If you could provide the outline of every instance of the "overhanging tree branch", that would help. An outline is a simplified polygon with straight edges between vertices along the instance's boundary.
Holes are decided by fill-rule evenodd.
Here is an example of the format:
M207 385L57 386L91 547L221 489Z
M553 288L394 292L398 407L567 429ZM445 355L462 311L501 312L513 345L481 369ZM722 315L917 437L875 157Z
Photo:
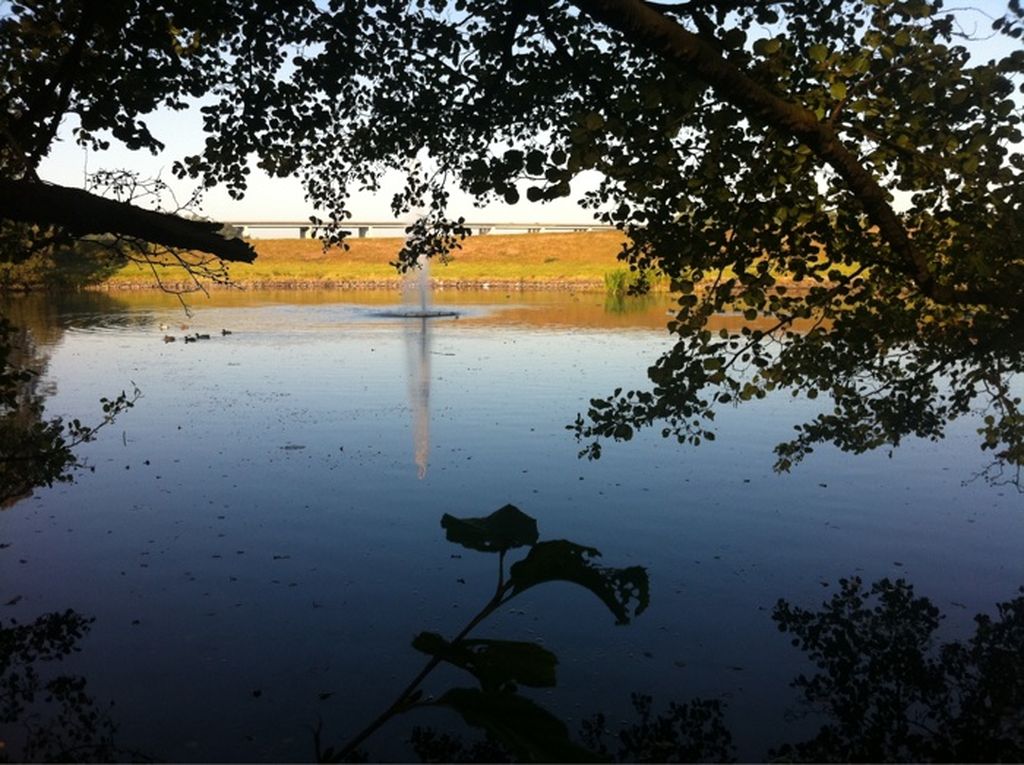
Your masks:
M896 267L911 278L922 294L938 303L986 304L999 307L1018 309L1021 302L1020 294L980 289L966 289L942 283L936 277L927 258L914 244L902 222L889 202L888 194L857 156L843 144L830 124L817 118L813 112L774 93L726 59L710 44L642 0L573 0L574 5L596 20L620 32L630 41L678 64L713 88L722 99L740 109L752 119L768 124L810 148L821 161L834 169L861 204L870 220L898 259Z
M110 233L133 237L168 247L203 251L227 261L252 263L257 255L251 245L242 239L227 239L219 233L223 225L217 222L190 220L175 215L143 209L130 204L100 197L80 189L26 180L0 179L0 219L46 226L59 226L73 235L101 234Z

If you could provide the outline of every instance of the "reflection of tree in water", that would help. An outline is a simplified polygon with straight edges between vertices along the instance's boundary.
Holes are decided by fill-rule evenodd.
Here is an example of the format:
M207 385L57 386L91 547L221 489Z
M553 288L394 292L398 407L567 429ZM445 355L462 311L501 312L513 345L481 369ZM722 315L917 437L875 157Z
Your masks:
M780 761L1016 761L1024 757L1024 587L1017 599L998 605L996 617L977 615L975 634L965 641L938 643L939 610L904 580L881 580L866 588L859 578L840 580L838 592L815 612L779 600L771 617L818 668L814 676L799 675L791 684L803 694L801 713L821 716L819 733L808 740L780 745L767 756ZM597 595L623 625L648 607L648 577L643 567L607 568L598 564L599 551L562 540L539 542L536 521L509 504L484 518L442 518L448 540L471 550L499 555L496 594L453 640L422 632L411 645L433 658L384 712L342 748L322 747L318 732L315 747L320 761L362 761L370 756L360 746L393 718L420 708L448 708L484 736L474 741L434 727L415 727L408 742L424 762L617 760L627 762L734 761L733 736L725 721L726 705L718 699L698 699L671 703L659 713L651 696L632 694L636 720L612 732L603 713L585 720L574 738L563 721L521 693L519 688L553 688L556 684L557 656L538 643L468 637L470 631L514 597L545 581L572 582ZM479 685L430 695L424 681L441 663L466 671ZM506 570L506 555L525 546L526 556Z
M884 579L866 587L858 577L840 581L840 590L817 610L807 610L780 599L771 617L816 666L815 675L799 675L791 684L802 693L800 716L818 715L822 722L817 734L807 740L782 744L766 754L772 761L1021 761L1024 757L1024 594L997 606L995 616L976 615L974 634L966 640L940 643L935 635L943 616L927 597L916 597L910 583ZM732 734L725 723L725 705L717 700L693 699L685 703L671 702L665 711L656 712L650 696L632 695L636 720L612 732L603 713L584 722L579 732L579 741L597 757L625 762L734 761ZM509 751L492 735L472 743L431 728L414 728L410 742L421 761L508 761Z
M0 295L0 313L18 328L29 332L39 346L49 348L58 344L69 327L88 328L99 326L126 326L147 327L153 324L152 316L144 311L132 310L127 302L106 292L91 291L73 293L47 294Z
M623 315L627 314L648 312L658 301L655 295L649 293L641 295L611 294L606 295L604 301L604 309L607 313Z
M5 300L0 318L0 509L28 495L36 487L73 479L71 470L81 466L73 452L75 446L93 439L97 428L112 421L119 413L132 406L140 393L129 396L123 392L113 400L101 399L103 418L98 426L83 425L77 418L66 423L58 418L44 419L44 401L54 390L40 384L49 361L46 349L58 342L63 332L54 301L38 298ZM104 296L89 296L79 300L79 307L92 308L85 315L99 317L115 302Z
M40 386L41 375L49 360L36 343L31 332L23 327L16 327L0 316L0 508L27 495L36 486L51 483L65 474L73 458L69 450L63 449L63 424L43 421L43 401L50 392Z
M600 713L582 723L580 740L594 755L594 761L649 762L731 762L735 760L731 734L724 722L721 701L697 699L685 704L670 703L667 713L652 717L652 697L633 693L630 700L639 720L612 736L606 729L607 719ZM428 728L416 727L412 731L409 741L421 762L512 762L509 752L491 735L479 741L465 742L458 736Z
M74 652L94 621L70 609L43 615L26 624L0 622L0 761L123 761L125 753L113 745L115 727L106 709L100 707L88 693L85 678L53 670L60 661ZM78 464L71 448L89 437L94 429L74 423L43 419L43 401L52 391L39 384L49 359L44 349L57 341L61 333L53 307L43 300L19 300L5 306L5 316L0 316L0 508L12 504L39 485L70 479L70 470ZM121 410L118 402L107 402L103 405L109 417ZM19 599L6 601L8 594L0 593L9 606ZM8 321L6 315L13 315L17 324Z
M858 577L840 581L840 590L817 611L800 608L780 599L771 617L816 666L816 674L798 676L791 684L802 693L802 715L818 715L822 721L818 734L805 741L783 744L767 754L774 761L882 762L887 761L1020 761L1024 756L1024 594L997 606L995 618L983 614L975 617L976 630L970 639L939 644L935 634L943 616L927 597L917 597L909 582L883 579L867 587ZM671 704L668 712L651 720L649 699L634 700L641 721L618 731L613 747L605 745L604 717L597 716L582 729L584 742L596 751L622 761L726 760L728 737L717 702L696 700L688 705Z
M780 745L766 755L776 761L1018 761L1024 758L1024 593L996 607L994 615L975 616L975 632L965 640L941 643L936 635L943 616L927 598L916 596L909 582L883 579L869 586L856 578L840 581L838 592L814 611L779 600L771 617L816 667L814 674L800 675L792 683L802 694L801 714L819 716L819 731L809 739ZM557 659L550 651L532 642L468 638L469 630L514 596L549 581L572 582L597 595L620 621L646 607L646 575L642 568L614 569L597 565L597 551L562 540L539 542L533 520L509 506L485 518L442 519L449 539L469 549L498 555L499 583L494 598L453 641L432 633L420 633L412 645L432 658L425 669L392 706L345 749L316 749L323 760L336 761L367 757L355 746L392 717L422 707L447 707L483 734L482 740L466 740L449 730L415 727L409 740L419 759L428 762L594 759L636 762L732 761L736 755L723 701L696 698L658 709L650 696L632 695L635 719L612 731L602 713L585 720L572 741L566 724L519 692L519 687L553 688ZM60 673L58 663L76 648L92 622L70 610L41 616L27 625L0 624L0 760L100 760L125 758L113 741L115 727L108 713L89 696L84 678ZM454 688L433 697L420 685L431 668L443 663L468 673L480 687ZM506 570L505 555L519 545L529 547L526 556Z
M904 580L882 580L866 588L858 577L840 581L840 591L818 611L809 611L780 600L772 616L781 630L793 634L793 644L805 652L819 670L810 678L801 675L792 684L801 691L808 710L823 712L826 718L816 738L793 745L784 745L772 754L786 760L921 761L1019 761L1024 759L1024 587L1015 599L997 605L995 618L983 614L975 617L975 633L968 640L939 644L935 634L943 615L926 597L915 597L913 587Z
M116 748L113 741L115 727L109 713L88 694L86 679L56 670L58 663L75 651L93 621L71 610L44 614L25 624L0 622L0 752L0 761L123 761L126 753ZM34 296L5 300L0 321L0 508L10 505L36 488L60 480L70 480L70 470L78 465L72 447L91 438L96 429L78 423L44 419L44 400L53 391L40 383L49 361L46 349L58 342L63 332L54 300ZM103 401L105 423L131 403L123 396L113 402ZM96 308L95 316L115 302L103 296L89 296L82 304Z
M88 693L86 679L51 669L77 649L77 644L88 631L92 621L70 610L45 614L27 624L0 624L0 723L4 724L0 737L0 761L40 761L53 762L76 761L123 761L125 753L115 746L113 737L116 729L107 709L98 705Z

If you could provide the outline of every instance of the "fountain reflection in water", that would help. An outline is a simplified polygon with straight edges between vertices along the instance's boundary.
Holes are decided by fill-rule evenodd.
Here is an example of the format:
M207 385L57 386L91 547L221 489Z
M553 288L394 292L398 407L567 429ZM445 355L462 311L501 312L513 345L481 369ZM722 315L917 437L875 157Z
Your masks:
M411 319L406 326L406 341L409 375L409 396L413 419L414 458L420 480L425 477L428 465L430 413L429 408L430 386L430 348L431 342L429 322L428 318Z
M430 415L429 406L431 370L430 366L431 344L431 332L428 321L432 318L458 316L457 312L432 310L430 302L429 259L420 257L414 279L407 280L403 289L403 311L397 314L408 320L405 331L409 380L409 396L413 419L414 457L419 479L425 478L428 464Z

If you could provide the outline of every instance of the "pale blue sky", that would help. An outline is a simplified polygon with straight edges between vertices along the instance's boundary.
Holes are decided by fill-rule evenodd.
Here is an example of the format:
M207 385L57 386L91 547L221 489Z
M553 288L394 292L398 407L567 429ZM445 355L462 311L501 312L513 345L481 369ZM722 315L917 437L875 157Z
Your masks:
M165 110L152 114L146 121L154 135L167 146L157 157L146 151L130 151L114 141L106 152L90 152L75 144L70 132L76 123L74 116L61 125L60 138L40 165L40 176L46 180L64 185L82 187L86 173L102 169L131 169L146 177L158 176L172 188L179 201L186 200L197 184L190 180L180 181L170 172L174 161L190 154L201 153L204 141L198 109L182 112ZM202 212L206 215L221 220L306 220L314 211L303 198L303 188L298 178L271 178L252 163L248 192L243 200L232 200L221 187L206 192ZM451 212L473 222L510 222L587 223L592 221L591 213L580 208L573 199L561 199L547 204L531 203L523 196L517 206L496 203L482 209L474 208L470 197L454 190L451 201ZM393 220L389 205L393 194L400 189L401 178L395 174L378 194L354 193L350 205L354 220ZM592 174L573 183L574 191L580 194L595 184L597 177Z
M124 168L136 171L145 177L159 176L172 187L179 200L186 200L195 186L193 181L178 181L169 170L176 159L201 152L204 139L198 109L183 112L164 110L150 115L147 122L155 136L166 144L166 149L155 157L144 151L130 151L115 142L107 152L89 152L74 143L71 136L74 118L64 121L57 141L40 166L40 176L49 182L82 187L85 171ZM201 213L220 220L304 220L315 211L304 201L300 180L270 178L253 164L248 193L242 201L232 200L222 188L207 191ZM596 185L598 176L592 173L576 180L573 185L574 196L546 204L531 203L523 196L517 205L511 206L499 202L482 209L473 207L471 198L457 191L452 192L450 211L472 222L507 222L588 223L592 221L592 212L580 208L576 202L582 193ZM349 206L355 220L392 220L389 204L392 195L400 186L400 179L396 176L385 183L384 191L378 194L354 193ZM961 15L966 33L988 34L991 19L1005 12L1005 0L975 0ZM1021 43L1000 36L969 43L969 47L981 61L1005 54Z

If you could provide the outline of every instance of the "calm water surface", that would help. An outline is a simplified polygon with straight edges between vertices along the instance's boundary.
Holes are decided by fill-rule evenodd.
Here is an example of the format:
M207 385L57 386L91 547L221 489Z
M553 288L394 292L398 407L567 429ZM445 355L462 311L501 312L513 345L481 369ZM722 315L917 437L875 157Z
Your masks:
M494 591L495 560L448 544L438 523L442 514L480 516L511 502L538 519L542 538L563 538L600 548L608 565L644 565L651 575L652 606L629 626L619 626L589 592L558 584L535 589L479 629L479 635L540 641L560 657L558 688L531 694L577 728L579 720L602 710L615 722L628 716L630 691L653 694L656 707L700 696L724 699L741 759L760 759L768 747L793 738L791 679L808 665L769 618L778 597L812 608L833 593L838 577L906 577L947 614L943 636L962 637L974 614L1010 598L1023 582L1024 500L1014 489L966 481L985 464L970 422L955 426L941 444L911 442L894 452L855 457L822 448L790 475L773 475L771 448L822 403L777 397L720 414L717 442L686 448L647 432L628 444L608 445L600 462L580 461L567 425L594 395L644 384L646 368L667 345L665 299L623 313L594 295L457 294L438 298L464 312L459 320L403 321L379 316L400 301L393 295L235 294L195 300L191 318L166 296L102 296L16 301L5 310L30 328L47 360L48 412L98 420L98 399L136 383L144 398L81 453L95 469L74 484L45 489L0 513L0 599L3 617L29 621L42 612L72 608L97 620L67 668L85 675L95 698L113 702L119 743L168 760L299 760L313 757L311 727L322 719L324 740L340 744L388 704L423 663L409 641L423 629L453 636ZM440 712L394 721L369 742L374 757L408 759L404 742L413 723L463 728L457 718ZM185 345L182 323L212 339ZM441 693L453 677L438 675L426 687Z

